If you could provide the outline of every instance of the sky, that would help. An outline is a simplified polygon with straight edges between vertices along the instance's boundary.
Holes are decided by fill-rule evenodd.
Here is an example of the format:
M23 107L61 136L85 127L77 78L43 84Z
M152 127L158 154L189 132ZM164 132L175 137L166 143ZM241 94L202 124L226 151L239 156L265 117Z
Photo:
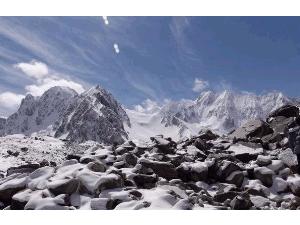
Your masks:
M102 17L0 17L0 115L7 116L16 110L22 98L29 93L35 96L39 96L50 87L59 85L71 87L80 93L89 88L98 84L110 91L118 101L127 107L132 107L148 99L159 102L167 100L194 99L203 91L210 89L217 91L228 89L251 92L261 94L272 91L280 91L289 96L294 97L299 97L300 71L300 17Z

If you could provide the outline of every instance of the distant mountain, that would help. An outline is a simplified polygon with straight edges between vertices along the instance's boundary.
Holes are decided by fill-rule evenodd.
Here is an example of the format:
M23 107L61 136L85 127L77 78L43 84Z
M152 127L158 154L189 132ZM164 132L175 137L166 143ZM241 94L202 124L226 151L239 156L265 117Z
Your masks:
M160 107L156 107L154 111L149 112L140 108L133 110L127 110L133 127L129 131L130 135L135 139L144 138L140 131L145 131L149 135L154 135L153 130L157 134L163 134L178 139L191 136L197 134L202 128L208 128L220 133L227 133L243 124L250 119L263 119L272 111L294 100L285 96L280 92L273 92L263 95L257 95L250 93L239 93L227 90L219 93L210 91L203 92L195 101L187 100L183 100L175 102L170 102Z

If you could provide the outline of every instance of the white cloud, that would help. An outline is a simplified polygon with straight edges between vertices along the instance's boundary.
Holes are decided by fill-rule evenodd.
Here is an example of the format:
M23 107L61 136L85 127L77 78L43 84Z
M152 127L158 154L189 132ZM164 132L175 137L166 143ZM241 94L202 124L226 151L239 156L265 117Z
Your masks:
M81 93L84 92L84 89L82 85L75 82L63 79L56 78L54 77L49 77L51 78L46 78L41 81L40 83L36 84L29 85L25 86L25 89L26 91L34 96L40 96L47 90L52 87L57 86L63 86L68 87L75 90L77 93Z
M102 16L103 20L106 26L107 25L109 24L108 17L106 16Z
M28 63L24 63L24 62L14 65L14 67L20 70L28 76L33 78L36 79L41 79L46 76L48 75L49 71L47 65L41 62L35 61L34 60Z
M147 99L140 104L141 105L136 105L134 106L134 110L141 113L152 113L160 109L160 108L159 104L155 101L148 99Z
M23 95L18 94L11 92L4 92L0 94L0 102L1 108L3 108L9 111L10 110L14 109L20 105L21 101L25 96Z
M29 85L25 86L25 90L29 93L35 96L40 96L47 90L52 87L57 86L65 86L73 89L77 92L80 93L84 92L84 89L82 85L74 81L68 80L64 78L59 74L49 70L47 65L44 63L37 61L32 61L28 63L23 62L16 64L15 67L16 68L20 70L26 75L30 77L35 79L35 80L34 84Z
M192 90L195 92L200 92L205 89L209 87L209 82L204 80L202 80L198 78L196 78L194 82L194 85Z
M113 46L116 53L119 54L120 51L119 48L118 44L115 43Z

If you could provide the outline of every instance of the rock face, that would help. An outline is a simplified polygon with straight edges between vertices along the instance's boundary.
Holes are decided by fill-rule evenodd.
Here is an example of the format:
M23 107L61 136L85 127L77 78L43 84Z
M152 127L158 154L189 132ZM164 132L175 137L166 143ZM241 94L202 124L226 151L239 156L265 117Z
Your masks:
M68 139L74 142L83 142L88 140L92 140L105 143L116 143L118 144L123 143L128 136L123 127L123 122L130 126L129 118L119 103L115 100L111 94L99 86L97 86L89 90L76 97L73 103L70 104L58 126L55 137L59 137L64 136Z
M270 117L277 117L282 116L287 118L291 117L295 117L299 116L299 108L297 106L289 104L288 104L286 105L285 105L279 108L272 112L271 111Z

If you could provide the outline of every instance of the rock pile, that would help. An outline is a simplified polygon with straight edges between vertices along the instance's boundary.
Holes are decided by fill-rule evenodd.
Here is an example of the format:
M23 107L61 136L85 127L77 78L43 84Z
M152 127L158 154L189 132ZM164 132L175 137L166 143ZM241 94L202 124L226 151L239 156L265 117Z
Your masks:
M150 142L142 146L129 141L121 145L103 146L98 144L88 149L82 154L66 156L66 160L59 166L29 164L8 169L5 177L0 179L0 206L4 209L149 209L200 209L205 208L228 209L300 209L300 176L296 174L297 160L288 143L288 129L298 127L298 112L293 106L285 106L271 114L267 121L251 121L227 136L218 136L209 131L202 131L198 136L179 142L175 142L171 139L160 136L151 137Z

